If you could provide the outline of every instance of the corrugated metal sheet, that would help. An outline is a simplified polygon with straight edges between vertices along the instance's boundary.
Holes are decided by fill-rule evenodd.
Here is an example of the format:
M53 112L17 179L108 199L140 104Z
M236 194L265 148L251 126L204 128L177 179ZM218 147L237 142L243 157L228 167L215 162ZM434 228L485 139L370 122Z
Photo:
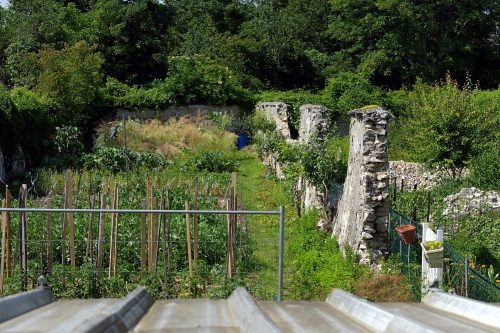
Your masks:
M227 300L186 299L153 301L144 288L138 288L123 299L66 300L47 302L51 295L46 287L34 291L0 299L0 332L12 333L25 332L96 332L140 332L145 333L188 332L241 333L252 332L452 332L500 332L500 305L484 303L440 292L429 293L421 303L371 303L341 290L334 290L325 302L285 302L255 301L244 288L237 288ZM44 298L43 303L35 300L40 297Z

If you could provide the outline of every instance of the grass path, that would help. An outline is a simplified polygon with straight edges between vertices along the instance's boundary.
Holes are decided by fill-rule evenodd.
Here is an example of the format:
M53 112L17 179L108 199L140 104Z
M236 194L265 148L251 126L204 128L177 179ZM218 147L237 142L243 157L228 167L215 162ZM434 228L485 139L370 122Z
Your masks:
M278 252L279 230L279 216L257 215L259 216L248 216L247 220L248 230L251 238L255 243L255 247L254 254L256 258L256 267L252 268L250 274L245 274L245 284L255 297L261 299L270 300L277 296ZM282 186L272 177L266 177L266 168L258 158L255 153L249 153L247 158L241 161L241 165L239 169L239 181L243 191L243 201L245 209L250 210L277 210L281 205L285 205L286 221L286 225L297 218L293 206L292 200L287 195Z

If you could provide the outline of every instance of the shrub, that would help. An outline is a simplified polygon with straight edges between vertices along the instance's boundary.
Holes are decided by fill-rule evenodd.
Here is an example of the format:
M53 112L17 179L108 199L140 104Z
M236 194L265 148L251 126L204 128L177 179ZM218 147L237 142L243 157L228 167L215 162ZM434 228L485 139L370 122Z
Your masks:
M477 88L468 83L461 89L455 81L448 76L445 81L432 86L421 84L416 85L409 101L410 115L404 123L404 139L396 142L407 150L413 150L415 158L432 166L440 166L452 171L454 178L458 177L466 166L475 158L480 155L495 138L500 119L499 115L500 109L498 101L490 100L477 101L478 92Z
M331 99L333 102L332 113L339 115L345 115L351 110L360 108L366 105L385 105L385 97L383 92L379 87L372 85L363 75L349 72L341 72L329 80L328 83L323 92L326 98Z
M121 147L117 148L113 147L103 147L97 149L92 153L88 154L83 157L84 165L85 169L104 169L109 170L115 173L126 169L127 163L130 169L140 167L146 167L152 169L162 169L172 164L172 161L164 159L163 157L157 154L145 152L143 153L138 153Z
M409 285L405 276L393 274L376 274L371 276L361 279L355 288L355 294L360 297L372 302L411 302L415 301Z
M236 171L240 163L234 159L231 155L220 152L214 151L216 152L205 152L198 155L194 157L191 161L192 164L197 171L220 172L231 172Z
M500 242L497 241L500 237L500 213L496 212L490 212L484 215L467 217L461 220L458 226L458 230L450 241L453 247L460 253L465 256L474 257L476 262L483 264L493 265L496 271L500 271Z

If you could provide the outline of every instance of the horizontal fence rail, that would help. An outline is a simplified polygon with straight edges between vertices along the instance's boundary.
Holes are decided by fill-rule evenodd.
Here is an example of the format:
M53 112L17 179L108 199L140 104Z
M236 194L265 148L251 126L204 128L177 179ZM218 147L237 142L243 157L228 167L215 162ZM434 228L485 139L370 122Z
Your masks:
M237 210L233 211L223 210L164 210L160 209L156 210L128 209L84 209L44 208L0 208L0 212L4 211L9 212L51 212L74 213L88 213L92 212L109 213L141 213L164 214L168 213L177 214L222 214L229 215L227 214L244 215L281 215L281 210L273 211L259 211Z
M12 208L0 207L0 211L3 216L6 212L13 213L20 213L19 218L27 219L27 212L34 216L38 213L58 213L62 216L68 214L97 213L94 215L101 215L114 214L118 215L131 214L139 214L143 215L148 214L160 216L176 215L186 215L186 219L191 215L223 215L228 216L228 233L229 231L229 225L234 223L239 225L239 221L230 219L230 216L253 215L279 216L279 228L277 237L272 237L268 240L264 239L260 239L255 245L260 245L264 244L272 247L276 246L278 252L277 261L277 300L281 302L282 298L283 283L284 239L285 209L282 205L278 210L227 210L187 209L139 209L89 208L28 208L24 207L16 208ZM176 239L162 240L158 237L155 241L151 241L151 243L159 244L153 250L157 256L154 260L159 261L161 255L166 256L166 251L175 251L175 246L185 246L186 240L180 238ZM90 242L86 239L73 239L73 247L78 247L77 252L81 254L88 246L94 247L104 246L106 249L112 235L106 235L101 241L95 236ZM226 242L225 235L220 234L220 238L215 239L195 240L189 239L188 242L192 246L196 244L201 249L207 250L207 245L210 249L211 244L222 244ZM250 243L247 243L247 240L243 240L239 230L234 237L235 245L233 256L238 260L242 250L241 246L245 247L252 246L253 240L250 239ZM144 272L138 269L138 262L120 262L126 266L122 268L115 268L115 272L129 274L134 273ZM27 244L36 244L53 243L56 247L68 241L56 238L48 239L35 239L31 238L26 240ZM139 243L147 243L127 235L114 240L114 244L136 244L135 247L139 247ZM184 228L184 218L180 219L178 218L175 219L171 218L172 226L177 225ZM23 284L25 285L27 268L21 268L22 279L24 279ZM221 263L226 260L231 255L227 252L225 260L219 256L217 261ZM162 223L162 219L159 217L152 220L159 225ZM253 274L252 270L248 271L248 267L242 263L238 263L246 267L247 271L241 271ZM61 267L55 268L49 273L61 271ZM82 271L88 270L88 267L77 267ZM166 246L168 245L168 250L164 248L160 248L162 243ZM219 223L225 223L226 219L222 220L215 220ZM161 233L160 227L157 228L154 232ZM106 231L110 227L106 221ZM154 271L160 269L155 264ZM58 216L54 215L52 219L57 220ZM230 245L228 240L227 246L229 251ZM31 251L30 255L38 256ZM150 247L146 247L147 251L151 251ZM41 256L42 261L48 259ZM92 260L97 264L95 256ZM102 273L107 269L103 266ZM210 270L214 268L207 267L206 269ZM12 240L16 241L15 235ZM18 244L21 240L17 238ZM163 269L170 269L165 266ZM63 264L62 271L65 269ZM257 224L254 228L258 228ZM28 222L28 227L31 225ZM245 225L245 228L250 227ZM87 253L84 257L87 258ZM81 258L77 261L82 261ZM165 226L165 219L163 223ZM129 252L132 250L125 250ZM104 260L107 259L105 255Z

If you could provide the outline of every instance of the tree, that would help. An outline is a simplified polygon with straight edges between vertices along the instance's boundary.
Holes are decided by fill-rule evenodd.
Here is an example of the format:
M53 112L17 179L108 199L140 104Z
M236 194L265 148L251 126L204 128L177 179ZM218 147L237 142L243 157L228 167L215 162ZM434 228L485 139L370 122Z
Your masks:
M102 69L103 59L101 55L96 52L96 47L92 46L85 42L81 41L71 46L68 46L61 50L55 50L49 47L45 48L39 52L40 71L35 90L52 98L61 106L56 123L63 124L77 124L83 117L82 111L97 100L99 89L103 84L103 78Z
M96 2L88 12L83 15L84 28L80 30L80 38L91 44L97 45L97 49L103 56L105 60L103 67L106 74L123 82L138 84L145 84L157 78L164 78L166 72L165 63L171 43L169 32L169 27L172 14L170 7L154 0L132 1L102 0Z
M475 158L481 155L484 149L487 149L491 142L495 142L495 136L500 125L500 105L498 100L492 100L478 104L476 97L479 90L468 83L462 89L448 76L445 82L434 85L417 84L413 92L410 96L410 116L406 119L404 127L405 141L409 149L414 150L416 158L432 166L440 166L449 170L454 178L458 177L466 166Z
M443 78L448 71L464 83L468 72L474 80L481 80L483 87L497 87L499 72L498 63L500 59L498 48L500 35L498 34L499 6L498 1L491 0L481 1L425 1L406 0L402 1L384 0L330 0L332 8L329 32L338 48L334 55L336 60L333 66L345 70L356 70L369 75L376 84L398 89L403 84L413 84L418 76L428 83Z

